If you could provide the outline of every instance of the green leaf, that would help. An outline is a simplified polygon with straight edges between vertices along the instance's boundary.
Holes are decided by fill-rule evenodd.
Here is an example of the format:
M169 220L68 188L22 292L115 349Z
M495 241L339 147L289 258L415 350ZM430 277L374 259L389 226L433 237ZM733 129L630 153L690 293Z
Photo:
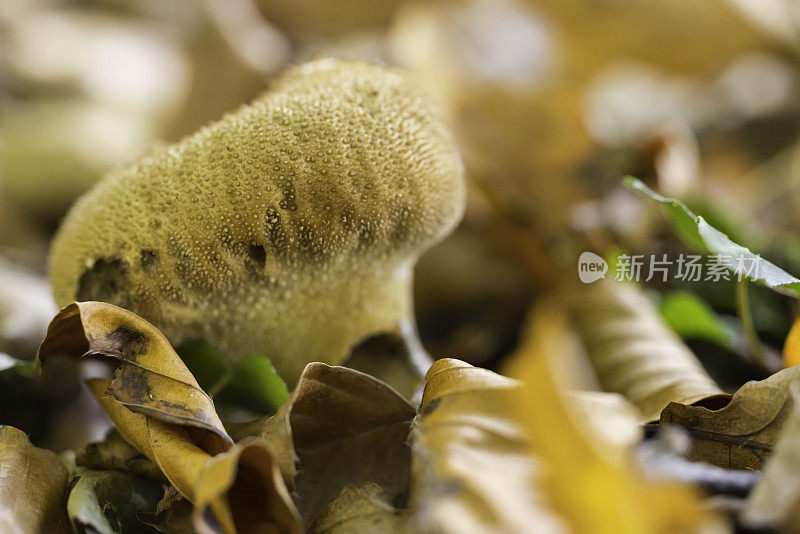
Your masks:
M800 297L800 280L742 246L732 241L723 233L713 227L702 217L695 214L679 200L661 196L649 188L638 179L629 176L624 179L624 185L629 189L657 202L679 236L689 247L698 252L718 256L720 264L737 274L784 294L795 297Z
M224 384L230 378L231 366L222 353L210 344L204 341L194 341L182 345L175 350L197 381L203 390L213 396Z
M696 339L710 341L731 350L735 349L736 335L733 329L721 319L709 304L693 292L683 291L676 291L664 295L659 303L659 310L663 318L669 327L683 339Z
M67 503L67 512L77 532L96 532L102 534L151 534L158 531L141 522L139 518L141 514L155 514L157 505L164 493L162 485L133 475L116 471L88 471L79 476L69 495Z
M275 412L290 395L286 384L276 371L268 357L255 355L246 358L234 366L230 379L222 389L219 395L220 400L235 403L260 413Z
M274 413L290 395L284 380L277 374L268 356L251 355L233 366L222 353L206 341L198 341L182 345L178 350L179 355L204 390L221 402L243 407L259 413Z

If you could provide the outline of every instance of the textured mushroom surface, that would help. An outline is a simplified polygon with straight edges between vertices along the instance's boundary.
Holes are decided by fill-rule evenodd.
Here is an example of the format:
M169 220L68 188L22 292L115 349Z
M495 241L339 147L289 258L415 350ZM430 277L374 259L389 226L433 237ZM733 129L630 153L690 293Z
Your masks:
M235 360L254 353L269 356L282 377L294 382L308 361L340 362L354 344L372 334L389 330L411 315L411 271L419 255L446 235L459 222L464 206L463 166L438 110L414 84L393 70L362 62L325 59L291 68L265 95L186 138L108 176L76 203L56 236L50 255L50 277L59 306L74 300L102 300L130 309L158 326L174 344L204 338Z

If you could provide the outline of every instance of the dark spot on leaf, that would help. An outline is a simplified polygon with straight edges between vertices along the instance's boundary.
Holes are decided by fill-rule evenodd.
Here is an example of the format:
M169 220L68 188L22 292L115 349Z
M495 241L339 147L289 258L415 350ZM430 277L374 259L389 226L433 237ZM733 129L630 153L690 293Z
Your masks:
M135 361L138 356L147 352L149 344L148 337L140 332L124 326L120 326L100 339L94 338L92 342L95 348L99 351L114 355L118 355L127 360Z
M147 379L147 373L142 369L134 365L124 364L117 370L115 379L111 386L111 390L114 396L121 402L128 404L133 404L143 406L149 405L153 402L150 385Z

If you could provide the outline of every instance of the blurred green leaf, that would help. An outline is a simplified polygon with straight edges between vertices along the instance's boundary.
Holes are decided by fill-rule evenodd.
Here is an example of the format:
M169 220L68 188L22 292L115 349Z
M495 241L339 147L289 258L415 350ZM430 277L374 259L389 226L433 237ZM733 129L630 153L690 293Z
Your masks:
M0 352L0 372L8 370L13 370L23 376L29 378L33 376L35 372L35 361L27 361L19 360L5 353Z
M180 357L204 391L213 396L224 384L230 378L231 366L222 353L212 345L204 341L194 341L182 345L176 349Z
M659 303L659 310L663 318L669 327L683 339L696 339L710 341L731 350L735 349L736 335L733 329L721 319L709 304L694 293L686 291L677 291L664 295Z
M206 341L198 341L183 345L178 350L179 355L204 390L221 402L243 407L258 413L274 413L290 395L284 381L277 373L268 357L257 355L250 356L239 362L232 365L220 351Z
M220 400L230 402L250 409L260 413L275 412L290 395L286 384L276 371L268 357L255 355L246 358L234 366L230 378L222 388L219 395Z
M144 513L155 514L157 504L165 492L161 484L132 475L116 471L88 471L79 476L70 493L67 503L68 514L77 532L96 532L100 534L148 534L158 532L140 521L139 514Z
M800 298L800 280L768 261L753 253L748 249L732 241L724 234L710 225L704 218L695 214L684 204L676 199L664 197L653 191L638 179L629 176L624 179L624 183L627 188L657 202L679 236L688 246L698 252L719 256L720 263L733 272L784 294ZM745 270L744 265L750 266Z

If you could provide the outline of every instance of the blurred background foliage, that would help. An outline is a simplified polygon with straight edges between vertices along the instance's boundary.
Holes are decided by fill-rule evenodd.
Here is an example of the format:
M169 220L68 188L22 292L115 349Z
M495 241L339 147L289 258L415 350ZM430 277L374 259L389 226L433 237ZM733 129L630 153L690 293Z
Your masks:
M418 328L429 352L496 369L516 345L524 315L538 293L575 274L575 251L659 253L684 251L655 209L619 187L622 175L635 174L664 195L680 197L717 227L791 272L800 272L799 210L800 206L800 8L791 0L470 0L455 1L354 0L2 0L0 12L0 351L30 361L55 310L45 276L46 254L52 233L73 201L109 169L126 163L160 143L175 141L260 94L289 65L320 56L360 57L402 67L439 99L461 147L470 186L466 219L452 236L422 259L415 274ZM700 350L709 370L722 384L735 387L754 374L741 357L734 366L719 364L740 353L732 284L694 284L649 286L668 324ZM87 428L91 406L56 372L51 386L27 387L24 375L0 374L0 421L26 429L35 441L61 450L103 430ZM754 288L751 303L758 333L777 352L795 315L788 301ZM50 414L60 425L47 425Z

